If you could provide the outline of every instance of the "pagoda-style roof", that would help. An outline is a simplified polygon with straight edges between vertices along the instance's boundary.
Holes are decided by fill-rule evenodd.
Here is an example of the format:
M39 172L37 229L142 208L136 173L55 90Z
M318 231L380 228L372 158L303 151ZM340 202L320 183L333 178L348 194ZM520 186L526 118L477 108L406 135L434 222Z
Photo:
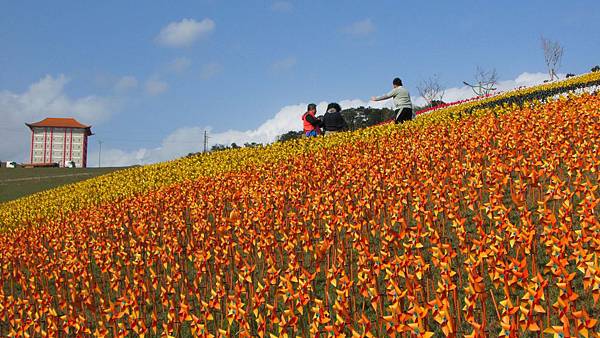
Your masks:
M66 128L85 129L87 136L92 135L91 126L86 125L82 124L73 118L46 118L38 122L32 123L25 123L32 131L34 127L47 127L62 128Z

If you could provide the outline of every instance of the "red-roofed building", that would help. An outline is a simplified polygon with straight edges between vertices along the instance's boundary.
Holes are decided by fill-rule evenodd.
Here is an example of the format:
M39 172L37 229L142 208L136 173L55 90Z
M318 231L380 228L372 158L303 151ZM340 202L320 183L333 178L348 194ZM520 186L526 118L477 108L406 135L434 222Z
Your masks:
M84 125L72 118L47 118L43 120L35 123L25 123L32 130L30 164L41 164L58 163L60 167L64 167L68 162L73 161L76 167L86 168L87 164L87 138L92 135L91 126Z

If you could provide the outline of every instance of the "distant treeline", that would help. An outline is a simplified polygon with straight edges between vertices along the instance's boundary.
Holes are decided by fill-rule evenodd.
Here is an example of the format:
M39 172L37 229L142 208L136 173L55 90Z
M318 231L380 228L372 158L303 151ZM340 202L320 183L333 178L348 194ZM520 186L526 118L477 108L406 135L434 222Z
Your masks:
M341 113L351 131L360 129L372 126L394 119L394 111L388 108L382 108L358 107L356 108L350 108L342 110ZM217 144L213 145L210 149L211 152L237 148L262 146L262 144L253 142L240 145L233 143L229 145ZM294 139L301 138L303 134L302 131L297 131L291 130L277 137L277 142L283 142ZM422 109L428 107L415 107L415 111ZM192 156L199 153L191 153L187 156ZM435 102L438 104L442 102Z
M394 111L388 108L380 108L362 107L344 109L340 112L348 125L350 131L356 130L376 125L388 121L393 120L395 117ZM277 141L282 142L302 137L302 131L290 131L277 137ZM424 108L429 108L428 107L414 107L414 112ZM435 105L443 102L436 101Z

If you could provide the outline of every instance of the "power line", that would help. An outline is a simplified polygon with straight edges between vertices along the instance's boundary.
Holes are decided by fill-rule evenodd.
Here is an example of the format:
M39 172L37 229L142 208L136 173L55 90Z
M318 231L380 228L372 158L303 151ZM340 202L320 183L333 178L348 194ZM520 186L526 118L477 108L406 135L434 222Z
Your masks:
M198 141L185 141L181 140L173 141L168 141L162 138L124 138L102 137L102 143L109 143L113 144L126 143L130 144L133 143L155 143L159 145L162 144L198 144ZM19 128L0 127L0 131L5 132L9 132L17 134L19 133L28 134L29 131L24 128L23 129ZM207 132L205 129L204 134L205 139L201 142L208 142L209 136L207 136ZM99 134L95 134L97 138Z
M143 142L150 143L172 144L198 144L198 142L194 141L167 141L160 139L123 139L107 138L103 138L103 140L107 143L145 143Z
M27 133L27 131L26 129L22 129L10 128L0 127L0 130L11 132L20 133Z

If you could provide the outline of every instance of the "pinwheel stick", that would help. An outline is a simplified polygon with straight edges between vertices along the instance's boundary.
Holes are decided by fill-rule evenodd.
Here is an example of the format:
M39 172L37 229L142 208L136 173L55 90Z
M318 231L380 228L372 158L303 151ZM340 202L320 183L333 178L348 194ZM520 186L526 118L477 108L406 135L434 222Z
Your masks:
M547 309L546 313L547 319L546 317L547 323L547 327L550 328L551 326L551 317L552 307L550 306L550 302L547 290L544 290L546 302L546 309ZM551 279L553 278L551 277L550 277Z
M486 306L486 294L487 293L483 292L479 294L479 297L482 309L481 316L481 329L484 333L486 330L486 321L487 317Z
M491 290L490 288L489 292L491 296L498 321L501 321L501 317L498 308L497 303L494 296L492 288Z

